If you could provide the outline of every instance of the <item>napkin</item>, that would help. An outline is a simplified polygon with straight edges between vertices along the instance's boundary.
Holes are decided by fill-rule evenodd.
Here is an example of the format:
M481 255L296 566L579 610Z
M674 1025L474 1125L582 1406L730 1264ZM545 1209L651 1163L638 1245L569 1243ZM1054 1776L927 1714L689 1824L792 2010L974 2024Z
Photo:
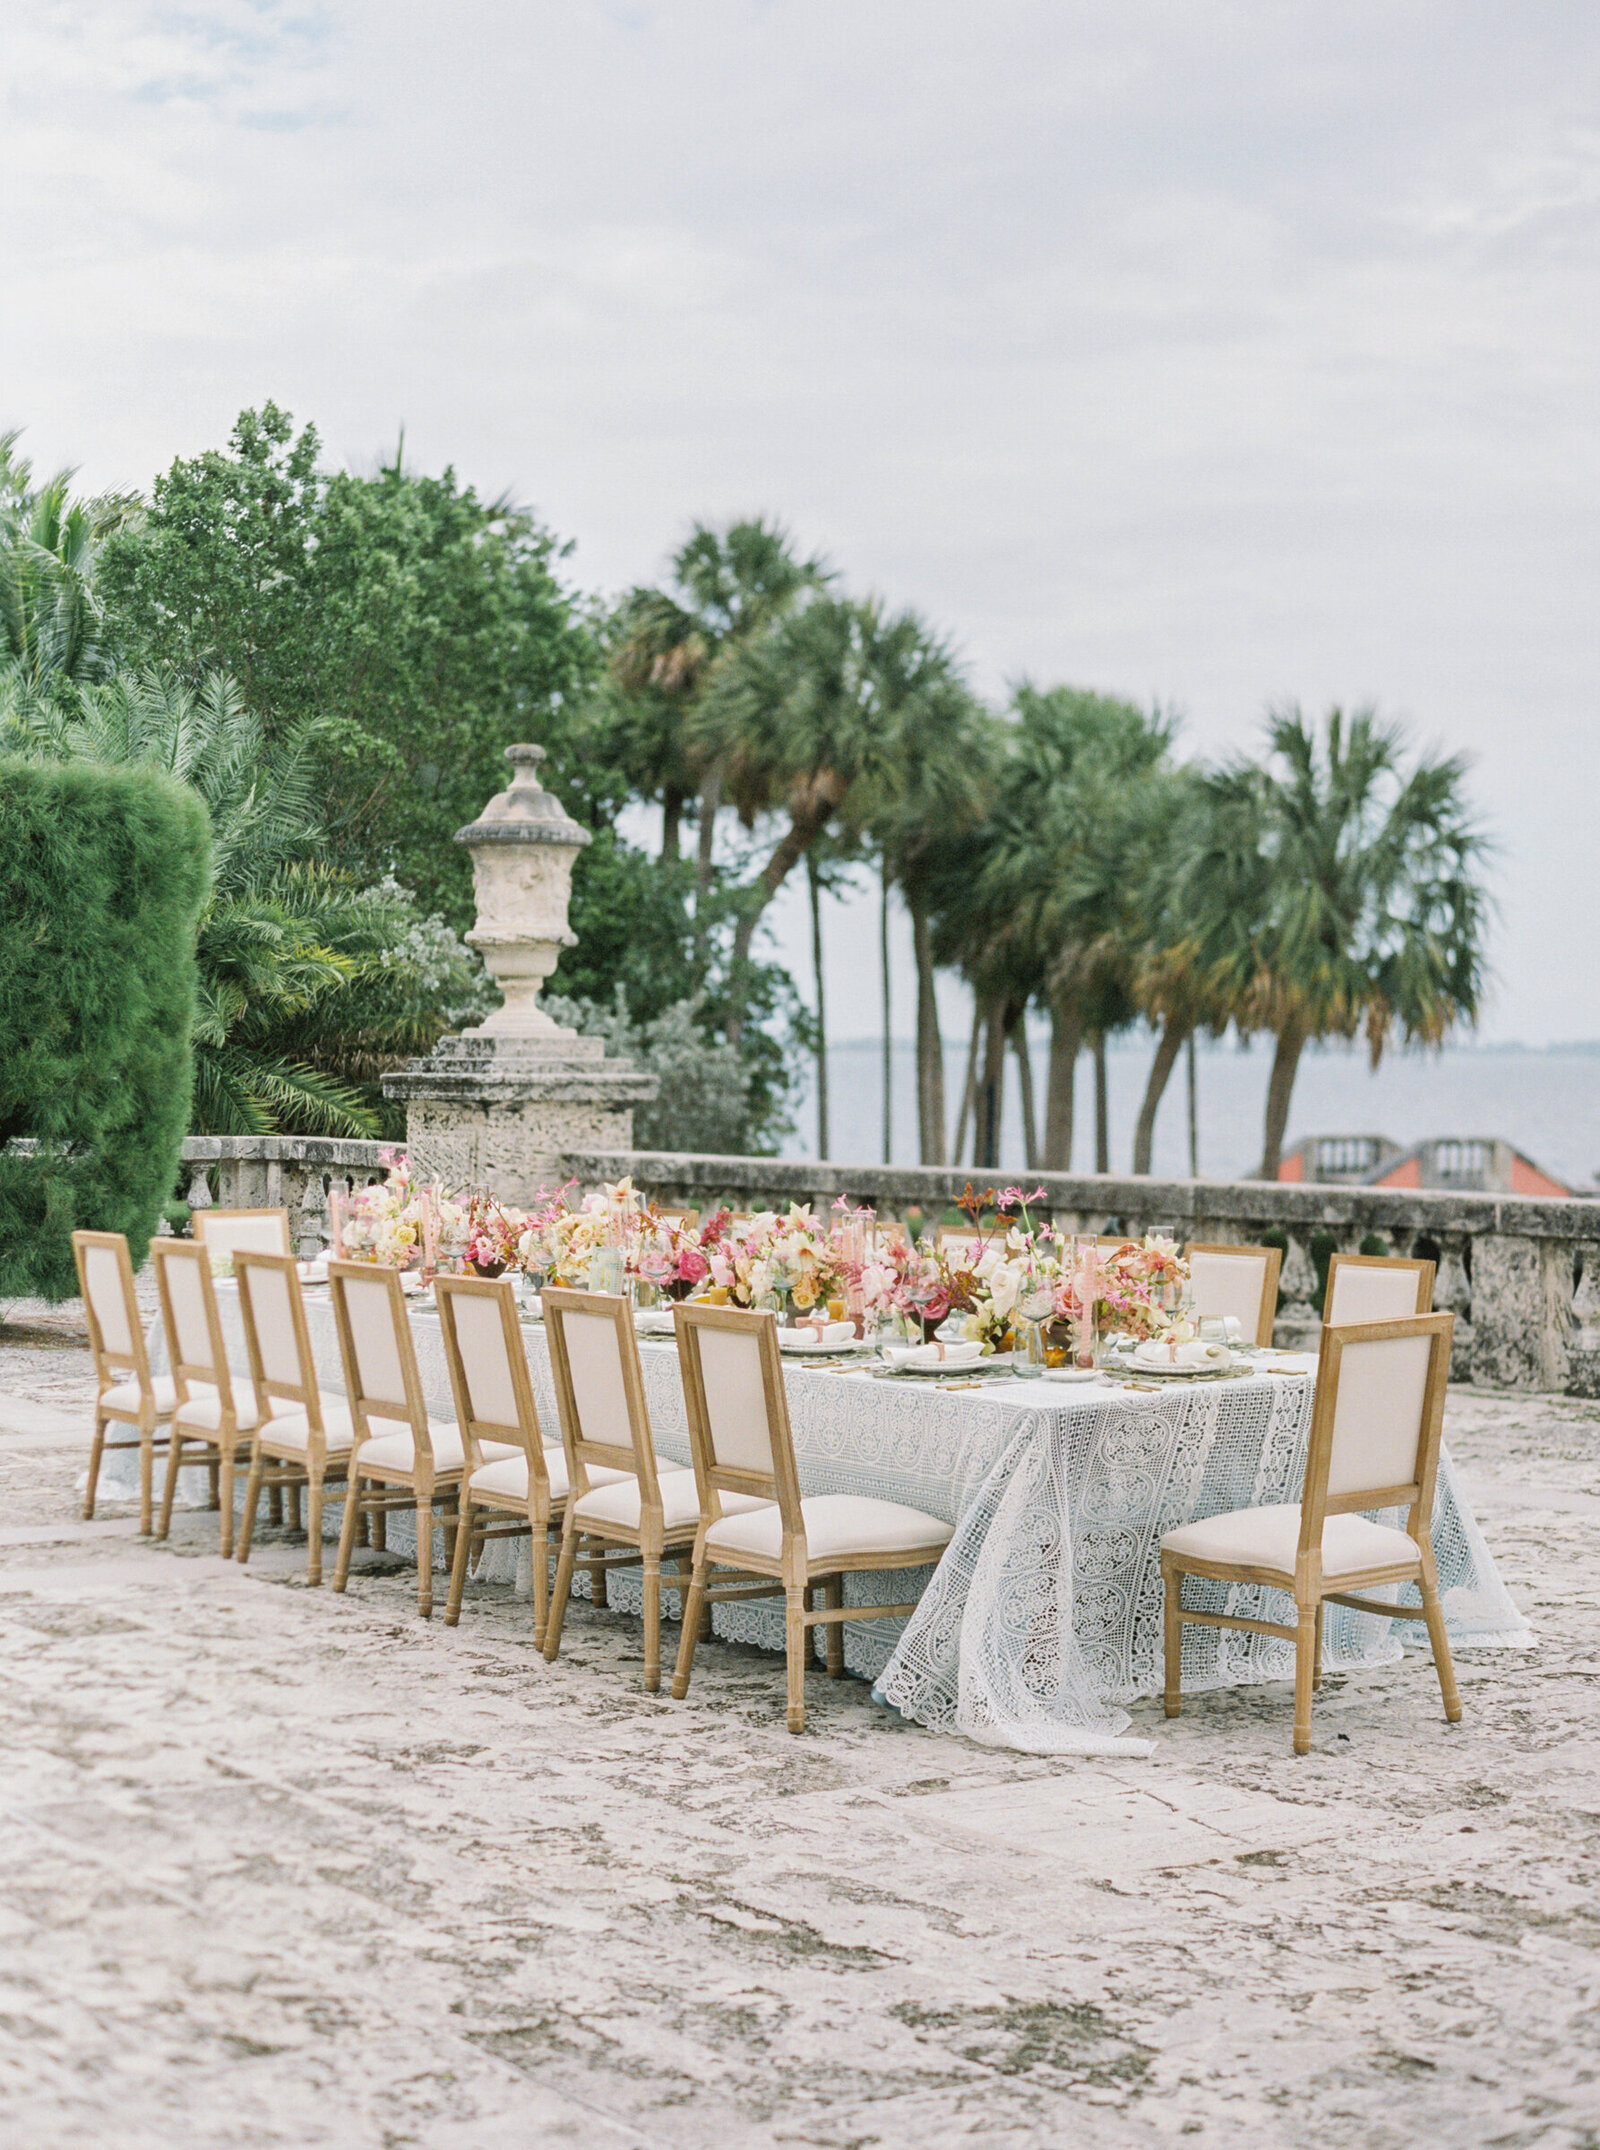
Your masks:
M327 1260L319 1258L308 1262L297 1263L297 1273L303 1282L314 1283L327 1281Z
M1225 1345L1195 1341L1178 1344L1175 1352L1164 1342L1152 1339L1139 1344L1133 1355L1133 1362L1137 1366L1158 1370L1176 1368L1191 1369L1228 1366L1231 1362L1231 1355Z
M781 1349L795 1351L816 1348L819 1344L837 1346L854 1340L855 1332L853 1321L846 1320L838 1322L827 1322L793 1329L779 1328L778 1335Z
M982 1345L976 1341L945 1343L936 1341L918 1346L886 1348L883 1355L892 1367L919 1367L941 1366L956 1368L977 1364L982 1355Z

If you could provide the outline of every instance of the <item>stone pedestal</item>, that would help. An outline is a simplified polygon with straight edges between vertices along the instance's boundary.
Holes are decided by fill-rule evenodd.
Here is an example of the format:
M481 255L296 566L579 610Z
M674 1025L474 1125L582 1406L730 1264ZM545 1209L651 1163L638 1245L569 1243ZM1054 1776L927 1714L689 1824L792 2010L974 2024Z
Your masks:
M537 1004L538 991L574 938L566 924L572 862L590 837L537 782L543 749L523 744L506 749L515 771L511 785L488 804L479 820L456 833L473 856L478 920L466 939L478 946L506 1001L479 1029L442 1039L431 1056L383 1078L384 1093L406 1102L408 1151L415 1180L438 1178L450 1189L486 1188L513 1206L525 1207L560 1180L560 1157L575 1150L631 1150L633 1106L656 1095L655 1078L606 1057L601 1043L558 1025Z
M655 1079L626 1064L607 1059L599 1041L573 1035L559 1047L470 1033L442 1040L431 1057L383 1079L386 1094L404 1099L407 1110L407 1148L415 1180L440 1178L448 1188L485 1187L510 1204L527 1208L542 1188L553 1190L561 1176L560 1158L573 1150L631 1150L633 1106L655 1096Z

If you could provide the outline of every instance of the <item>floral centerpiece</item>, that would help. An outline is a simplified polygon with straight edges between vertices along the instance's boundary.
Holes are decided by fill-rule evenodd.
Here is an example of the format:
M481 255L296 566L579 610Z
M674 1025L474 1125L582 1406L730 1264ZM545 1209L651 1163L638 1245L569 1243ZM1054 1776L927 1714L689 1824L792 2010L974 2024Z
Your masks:
M464 1215L463 1258L468 1269L484 1278L498 1276L517 1261L520 1244L529 1221L524 1213L505 1207L485 1191L479 1191L470 1198Z
M335 1188L330 1201L331 1245L336 1258L406 1269L418 1259L421 1235L419 1213L413 1194L408 1160L403 1154L391 1158L385 1180L358 1189L346 1198Z
M626 1247L627 1272L673 1301L689 1297L710 1276L710 1261L702 1244L702 1232L678 1219L666 1217L652 1206L638 1213Z
M809 1205L792 1205L785 1217L771 1211L759 1212L739 1226L714 1218L703 1243L711 1281L708 1295L714 1302L744 1307L768 1307L806 1317L837 1304L842 1312L849 1280L842 1251L834 1244L833 1234L814 1217Z

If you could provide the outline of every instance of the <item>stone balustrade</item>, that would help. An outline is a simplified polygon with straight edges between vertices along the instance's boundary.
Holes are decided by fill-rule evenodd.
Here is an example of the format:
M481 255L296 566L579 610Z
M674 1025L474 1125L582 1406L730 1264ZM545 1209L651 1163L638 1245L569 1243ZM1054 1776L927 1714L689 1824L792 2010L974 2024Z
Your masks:
M1297 1345L1313 1339L1320 1319L1320 1279L1331 1251L1382 1250L1436 1261L1435 1306L1458 1316L1452 1378L1488 1386L1600 1396L1600 1199L1556 1199L1299 1183L1221 1182L1029 1174L1026 1185L1044 1187L1040 1211L1065 1233L1162 1230L1184 1241L1227 1243L1270 1241L1283 1246L1278 1341ZM563 1169L586 1187L632 1175L636 1186L665 1205L746 1210L801 1201L825 1210L841 1196L891 1217L918 1211L930 1225L974 1183L965 1170L634 1152L569 1152Z
M187 1199L191 1210L211 1206L234 1208L287 1208L291 1234L301 1259L309 1259L323 1251L327 1228L329 1187L337 1185L346 1191L382 1179L395 1146L369 1141L311 1137L202 1136L186 1139L182 1149Z
M1269 1240L1284 1247L1277 1336L1282 1343L1304 1343L1315 1335L1327 1254L1380 1243L1388 1251L1436 1260L1435 1305L1458 1316L1452 1377L1486 1386L1600 1396L1600 1198L1556 1199L1302 1183L1219 1182L1044 1173L1027 1179L1045 1190L1039 1210L1064 1232L1163 1230L1182 1240L1225 1243ZM917 1212L931 1225L974 1181L964 1170L628 1151L569 1151L560 1169L586 1189L631 1174L637 1188L667 1205L745 1210L804 1201L823 1211L841 1197L895 1217ZM183 1145L191 1206L288 1207L299 1251L309 1256L325 1241L329 1186L355 1187L382 1177L387 1149L376 1143L300 1137L196 1137Z

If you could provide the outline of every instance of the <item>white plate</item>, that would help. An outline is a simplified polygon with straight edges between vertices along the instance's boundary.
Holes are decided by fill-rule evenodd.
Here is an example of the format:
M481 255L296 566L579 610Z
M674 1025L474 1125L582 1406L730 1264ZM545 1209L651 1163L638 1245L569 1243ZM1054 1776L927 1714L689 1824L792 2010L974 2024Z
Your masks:
M1091 1383L1099 1381L1102 1377L1099 1368L1058 1367L1060 1368L1047 1368L1043 1378L1048 1381L1059 1383Z
M860 1341L853 1337L832 1343L809 1340L803 1343L785 1343L780 1346L784 1357L834 1357L854 1354L861 1348Z
M907 1377L938 1380L983 1379L998 1375L1010 1376L1012 1361L1008 1354L952 1363L947 1361L920 1365L902 1365L890 1368L894 1378Z
M1242 1371L1254 1371L1249 1365L1231 1361L1199 1366L1151 1365L1132 1359L1119 1361L1115 1370L1118 1375L1130 1379L1150 1379L1157 1380L1215 1378Z

